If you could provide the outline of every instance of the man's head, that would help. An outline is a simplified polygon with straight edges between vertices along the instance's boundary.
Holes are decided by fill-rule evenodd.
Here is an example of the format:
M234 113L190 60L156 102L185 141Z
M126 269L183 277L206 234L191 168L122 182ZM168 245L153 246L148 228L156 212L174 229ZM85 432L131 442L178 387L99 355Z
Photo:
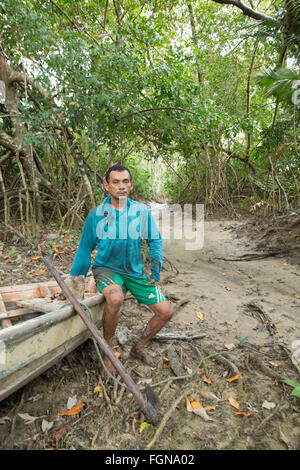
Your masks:
M110 174L113 170L114 171L120 172L127 171L129 175L130 181L132 181L132 176L129 169L126 167L120 164L115 164L107 170L105 177L106 182L109 183Z
M128 168L122 165L114 165L106 172L104 186L106 190L110 193L112 199L116 201L121 199L128 198L128 197L133 186L132 176Z

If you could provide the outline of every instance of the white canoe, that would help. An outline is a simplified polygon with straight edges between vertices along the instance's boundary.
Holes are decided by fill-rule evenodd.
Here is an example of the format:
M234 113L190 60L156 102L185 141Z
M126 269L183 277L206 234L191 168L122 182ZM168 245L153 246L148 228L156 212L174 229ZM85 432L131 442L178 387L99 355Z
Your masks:
M62 291L55 281L19 285L0 288L0 342L0 401L28 383L64 357L90 337L90 333L79 315L75 313L73 307L66 301L54 299L54 295ZM97 294L93 279L86 282L86 291L83 303L88 307L93 321L98 328L101 326L104 301L103 294ZM36 317L26 320L26 316L31 315ZM12 301L14 306L12 310L8 307ZM15 323L16 319L22 322Z

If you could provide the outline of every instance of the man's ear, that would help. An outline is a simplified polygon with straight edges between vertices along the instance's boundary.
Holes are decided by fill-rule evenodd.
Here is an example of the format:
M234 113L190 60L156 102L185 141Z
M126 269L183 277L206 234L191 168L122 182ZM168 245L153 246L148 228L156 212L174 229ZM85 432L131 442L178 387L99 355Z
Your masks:
M105 180L103 184L104 186L104 188L107 192L108 190L108 184Z

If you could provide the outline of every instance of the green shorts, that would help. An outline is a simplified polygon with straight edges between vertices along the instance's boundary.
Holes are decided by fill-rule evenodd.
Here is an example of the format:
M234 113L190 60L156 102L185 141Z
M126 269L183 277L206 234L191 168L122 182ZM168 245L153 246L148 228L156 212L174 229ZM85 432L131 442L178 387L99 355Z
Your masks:
M150 280L148 279L134 279L130 277L125 275L112 272L113 271L98 269L97 268L93 271L96 284L99 291L101 293L103 289L109 285L117 284L120 285L124 293L125 293L128 289L137 300L139 304L150 305L158 303L167 300L159 287L153 284L148 284Z

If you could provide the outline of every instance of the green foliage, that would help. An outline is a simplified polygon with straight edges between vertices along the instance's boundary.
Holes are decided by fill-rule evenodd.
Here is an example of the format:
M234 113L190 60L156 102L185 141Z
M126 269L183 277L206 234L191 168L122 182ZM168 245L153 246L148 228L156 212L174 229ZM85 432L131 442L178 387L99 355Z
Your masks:
M300 382L295 381L287 379L286 380L282 380L282 382L287 384L294 388L293 389L290 395L298 397L300 397ZM298 369L299 379L300 377L300 364L298 364Z
M226 208L229 197L262 197L274 190L279 199L281 190L270 176L270 155L279 181L292 201L300 190L297 156L299 145L299 106L293 102L299 66L298 26L300 15L300 2L259 2L260 11L266 10L271 19L260 22L248 18L230 5L222 6L216 2L203 0L190 1L184 0L140 2L136 0L70 2L66 0L56 0L56 4L34 0L0 0L1 45L13 71L25 72L36 84L18 83L18 100L15 104L22 120L22 131L18 133L18 143L33 150L38 170L57 192L55 201L49 200L50 188L45 185L41 196L44 212L48 215L55 206L59 215L65 215L74 206L84 212L89 211L89 200L84 192L84 175L88 177L96 201L104 196L102 181L109 164L122 162L130 167L135 181L133 197L148 199L158 194L157 177L152 162L161 161L165 171L162 177L166 194L175 201L205 201ZM16 158L6 160L4 171L5 184L14 190L13 205L19 206L18 193L14 187L20 171ZM2 111L0 118L0 134L4 132L14 139L15 122ZM284 48L288 48L282 66L278 68L278 61ZM190 6L192 6L195 28L191 27ZM30 177L27 173L28 186L32 192ZM293 11L292 19L287 15ZM20 158L24 162L24 152Z

